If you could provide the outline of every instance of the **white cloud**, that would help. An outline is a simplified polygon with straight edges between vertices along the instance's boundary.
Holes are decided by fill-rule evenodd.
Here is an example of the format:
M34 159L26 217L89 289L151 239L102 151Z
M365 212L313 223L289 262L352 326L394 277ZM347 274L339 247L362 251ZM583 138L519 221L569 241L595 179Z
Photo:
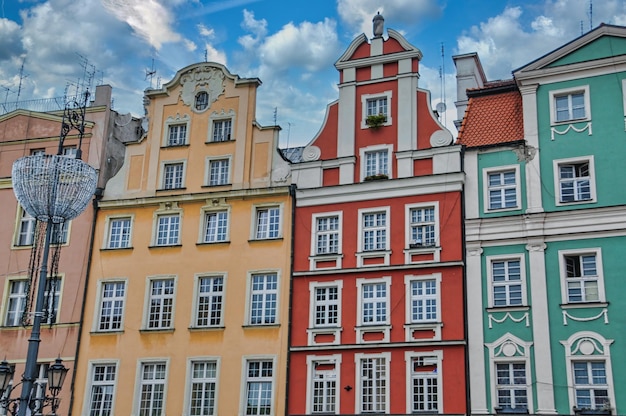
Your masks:
M0 18L0 62L10 58L11 56L20 55L23 53L20 35L20 27L17 23L7 19Z
M215 33L214 29L206 27L206 26L202 24L198 24L200 25L197 25L198 31L200 35L209 39L213 39L215 37Z

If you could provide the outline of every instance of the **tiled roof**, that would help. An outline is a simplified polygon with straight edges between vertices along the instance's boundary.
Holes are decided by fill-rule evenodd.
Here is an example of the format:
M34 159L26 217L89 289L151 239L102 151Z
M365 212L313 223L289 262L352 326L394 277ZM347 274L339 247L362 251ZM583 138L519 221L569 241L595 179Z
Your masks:
M518 141L524 139L522 103L521 95L513 80L489 82L486 87L481 89L468 90L469 101L458 136L457 143L470 147L479 147Z

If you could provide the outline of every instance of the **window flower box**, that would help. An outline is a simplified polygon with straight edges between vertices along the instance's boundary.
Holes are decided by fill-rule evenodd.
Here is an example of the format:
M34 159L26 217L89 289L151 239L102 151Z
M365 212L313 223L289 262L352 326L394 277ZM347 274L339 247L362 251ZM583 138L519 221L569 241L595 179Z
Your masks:
M386 174L382 174L376 174L367 176L363 179L366 181L371 181L388 179L388 175Z
M371 128L377 128L381 126L385 123L387 122L387 116L381 113L379 114L368 115L366 119L366 125L367 125Z

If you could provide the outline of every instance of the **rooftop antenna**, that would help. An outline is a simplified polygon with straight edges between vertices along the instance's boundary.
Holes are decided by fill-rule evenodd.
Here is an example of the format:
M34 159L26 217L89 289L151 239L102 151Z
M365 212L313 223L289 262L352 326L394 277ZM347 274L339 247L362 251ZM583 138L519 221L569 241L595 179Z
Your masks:
M287 143L286 148L289 148L290 134L290 130L293 123L289 122L287 122L288 126L287 134L288 133L287 139Z
M441 102L436 105L436 110L445 126L446 120L446 112L445 81L445 72L444 45L445 44L441 43L441 50L442 64L440 67L441 91Z
M150 88L152 88L152 86L153 78L157 71L156 70L154 67L154 59L153 57L152 62L151 69L147 69L145 70L146 74L145 77L146 81L149 77L150 81Z
M77 96L81 96L87 91L92 88L93 81L96 71L95 65L89 63L88 59L77 53L80 59L80 64L83 70L82 78L78 80L77 87Z
M24 75L23 71L24 73L25 56L22 61L22 62L19 73L19 82L16 101L20 101L19 100L21 93L22 82L24 78L28 77L28 75Z
M590 28L588 29L592 30L593 28L593 2L594 1L590 0L589 5L589 16Z
M274 125L277 125L277 107L275 107L274 110L273 115Z
M208 62L208 50L209 49L205 48L204 53L204 61L207 62Z

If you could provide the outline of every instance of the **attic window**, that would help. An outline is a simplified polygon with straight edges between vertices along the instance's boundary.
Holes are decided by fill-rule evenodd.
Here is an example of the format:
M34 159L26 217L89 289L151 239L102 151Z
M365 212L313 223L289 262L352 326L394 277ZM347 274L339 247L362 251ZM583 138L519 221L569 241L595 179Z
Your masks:
M196 94L195 101L195 109L199 111L203 111L204 110L208 107L209 97L208 93L205 91L201 91Z

